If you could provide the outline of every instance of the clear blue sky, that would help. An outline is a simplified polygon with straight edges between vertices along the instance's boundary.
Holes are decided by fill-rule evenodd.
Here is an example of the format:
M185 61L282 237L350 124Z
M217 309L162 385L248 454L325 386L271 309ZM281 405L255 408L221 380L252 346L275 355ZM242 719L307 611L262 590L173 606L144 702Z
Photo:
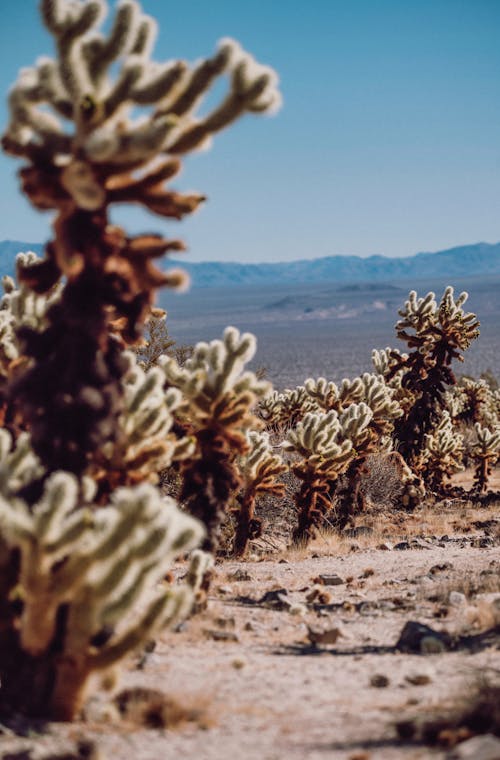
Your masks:
M156 60L180 57L192 60L211 53L219 37L234 36L262 62L274 66L280 74L285 107L274 119L248 116L216 139L210 152L191 155L177 184L178 189L197 189L210 197L201 212L177 225L130 210L120 217L132 231L155 230L182 237L189 243L191 260L275 261L343 254L399 256L475 242L500 240L500 0L308 0L192 0L188 3L143 0L143 8L161 22L155 53ZM31 64L39 54L52 54L51 39L39 23L36 0L1 0L0 89L5 94L19 67ZM2 156L0 239L47 240L50 215L33 211L17 191L16 160ZM0 110L2 129L7 117L3 101Z

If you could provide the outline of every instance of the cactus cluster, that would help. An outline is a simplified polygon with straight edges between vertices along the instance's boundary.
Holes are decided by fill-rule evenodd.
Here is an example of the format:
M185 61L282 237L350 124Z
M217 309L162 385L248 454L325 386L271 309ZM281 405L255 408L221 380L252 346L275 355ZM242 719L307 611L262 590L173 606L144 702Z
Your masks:
M223 40L214 56L192 66L182 61L159 64L149 60L155 34L155 22L143 14L136 0L124 0L117 8L113 26L106 36L99 29L107 8L104 1L41 0L42 17L55 42L57 59L40 58L34 67L23 69L9 96L10 120L2 142L4 149L25 162L20 174L23 189L37 209L55 209L54 238L46 247L44 261L24 268L21 279L37 293L44 293L64 275L66 282L60 300L47 311L47 327L41 332L23 327L24 354L33 361L14 387L18 408L32 432L33 445L49 472L60 467L80 475L94 452L113 439L123 400L119 384L127 368L121 360L121 345L109 327L113 324L127 342L139 339L157 287L184 283L179 273L162 273L152 262L162 254L184 247L179 241L148 234L131 237L108 221L108 206L117 203L136 203L161 216L177 219L195 210L205 197L198 194L181 194L164 187L180 170L180 157L193 150L244 113L271 111L280 103L276 76L271 69L261 66L234 41ZM229 92L222 102L202 117L196 115L200 104L218 77L229 76ZM137 106L147 111L147 116L134 116Z

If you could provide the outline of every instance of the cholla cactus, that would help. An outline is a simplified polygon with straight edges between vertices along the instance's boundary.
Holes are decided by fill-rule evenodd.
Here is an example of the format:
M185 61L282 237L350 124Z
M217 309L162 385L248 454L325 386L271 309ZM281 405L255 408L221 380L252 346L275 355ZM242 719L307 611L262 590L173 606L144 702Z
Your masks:
M400 404L394 397L394 391L386 384L381 376L368 373L364 373L363 375L352 380L344 379L339 387L323 378L317 380L309 379L305 381L304 386L307 393L314 402L323 411L335 410L340 412L352 404L364 403L369 406L372 412L370 426L379 437L386 436L392 432L393 421L403 414Z
M236 458L249 450L245 431L259 426L253 411L256 401L271 391L270 383L258 380L253 372L245 371L245 364L253 358L256 348L254 335L246 333L242 335L233 327L227 327L222 340L214 340L209 344L201 342L196 345L192 356L182 368L173 357L162 357L159 361L168 383L182 391L183 400L176 415L196 441L195 453L181 463L182 487L180 497L192 514L201 519L208 530L204 548L215 552L219 544L219 530L234 493L241 483Z
M2 283L4 294L0 301L0 376L3 382L9 378L11 368L17 364L21 354L17 333L20 328L27 327L40 332L46 326L46 314L49 307L59 299L62 287L56 286L43 295L36 294L25 285L16 286L14 279L9 276L3 276ZM34 253L30 251L25 253L19 253L16 259L16 265L17 271L22 273L24 269L40 263L41 259Z
M310 412L321 411L319 406L303 386L298 386L294 389L285 389L282 393L275 391L260 401L257 411L260 418L265 422L267 429L279 434L294 426L303 418L306 413Z
M138 340L156 289L163 285L180 285L185 279L177 273L164 274L151 263L166 252L183 248L181 242L150 234L131 237L109 222L108 209L112 203L138 203L154 213L176 220L195 210L205 197L198 194L184 195L165 188L165 183L180 171L180 156L201 146L211 136L246 112L272 111L279 103L276 75L271 69L259 65L232 40L223 40L214 56L191 67L181 60L160 65L149 60L156 28L153 20L143 14L136 0L124 0L118 6L113 24L107 37L98 31L106 9L105 0L41 0L42 17L56 44L57 59L41 58L34 67L23 69L9 96L10 120L3 142L4 150L25 161L20 173L23 189L36 208L56 210L55 239L47 245L44 261L23 269L22 280L37 293L44 293L63 276L67 279L61 298L47 313L47 328L41 333L25 326L20 334L24 354L34 361L11 388L21 414L32 431L33 446L49 472L59 468L82 474L94 452L113 439L122 404L120 381L127 368L121 359L121 345L110 332L110 322L119 325L124 341ZM217 78L225 72L230 78L229 94L210 113L197 118L197 107ZM134 108L148 109L148 115L134 119Z
M255 518L255 506L256 498L262 494L273 495L277 497L283 497L285 490L284 483L277 480L288 469L280 457L271 446L268 433L249 430L247 434L249 450L240 460L239 467L243 483L238 499L240 505L236 515L237 526L234 544L234 552L236 556L244 555L250 538L258 536L261 530L260 521Z
M56 472L46 481L42 498L31 506L15 495L19 478L32 473L36 462L21 442L16 451L10 452L10 436L4 429L0 434L0 523L2 539L1 560L14 552L19 558L18 573L10 577L10 606L7 625L4 616L0 638L1 708L61 719L72 719L81 705L89 675L113 666L160 627L173 624L190 610L194 592L190 585L167 588L157 587L175 557L192 549L201 539L204 531L199 523L179 510L173 500L161 498L156 489L146 483L134 489L117 489L106 509L79 508L81 485L71 473ZM2 562L2 585L6 585L5 566Z
M472 491L476 493L481 494L487 490L489 478L492 472L492 468L497 462L500 457L500 425L494 431L482 426L478 421L474 426L476 437L476 441L472 448L471 454L476 463L475 476Z
M332 512L333 502L336 483L341 474L345 472L355 455L353 443L344 433L341 420L337 412L333 410L327 413L308 413L294 429L290 430L282 445L285 450L299 455L300 459L291 466L292 472L303 482L296 498L299 512L298 523L292 537L296 543L307 542L313 535L315 529L321 526L324 517ZM366 406L364 409L353 409L345 419L351 433L363 435L370 418L371 412Z
M137 364L134 355L129 351L130 369L123 378L124 394L124 409L118 421L118 429L114 443L108 442L96 455L91 467L88 471L99 484L99 497L102 502L117 486L132 485L145 481L157 484L160 471L170 466L173 461L180 461L192 455L195 448L195 440L188 437L177 437L172 431L175 411L181 403L181 393L175 388L164 389L165 375L158 366L145 371Z
M449 412L445 409L441 414L441 418L431 434L425 434L425 444L421 454L421 464L420 469L432 489L439 494L445 491L446 481L453 473L464 469L462 461L464 452L463 437L454 427Z
M395 423L395 434L399 449L412 467L418 462L425 441L425 435L432 433L432 428L439 418L439 411L445 407L444 395L447 387L457 383L450 364L455 359L463 361L462 353L479 334L479 324L474 314L465 312L462 307L469 296L464 292L455 300L453 288L447 287L438 305L434 293L430 292L423 298L418 298L415 291L411 291L404 309L399 312L402 318L396 325L397 336L408 344L410 352L407 356L390 350L387 357L377 356L378 360L386 360L385 378L388 383L397 376L402 388L409 391L414 400L404 415Z
M415 394L407 387L403 387L402 381L404 376L403 364L408 360L408 354L400 352L396 349L387 348L379 350L375 349L372 352L372 360L376 373L383 378L387 386L392 390L394 399L397 400L405 416L409 412L416 399Z
M459 419L469 423L474 423L478 422L487 426L495 425L498 420L498 413L499 409L498 400L498 391L493 390L487 382L483 379L475 379L467 377L462 377L457 386L457 391L460 393L463 400L463 407L457 415Z

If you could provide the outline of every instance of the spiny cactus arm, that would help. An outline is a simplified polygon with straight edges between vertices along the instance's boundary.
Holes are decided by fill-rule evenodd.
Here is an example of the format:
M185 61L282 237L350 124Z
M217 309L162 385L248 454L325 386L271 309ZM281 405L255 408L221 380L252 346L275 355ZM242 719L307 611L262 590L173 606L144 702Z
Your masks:
M483 455L497 455L500 451L500 428L493 430L483 426L478 422L474 425L477 441L474 446L474 450Z
M373 412L367 404L362 402L358 404L351 404L344 409L339 419L341 427L341 437L351 441L354 448L358 451L372 438L369 428L369 426L373 418Z
M2 283L4 294L0 301L0 371L4 376L8 375L11 362L19 357L22 352L18 335L18 330L24 326L39 331L46 325L46 314L51 305L55 303L60 298L61 286L55 286L43 295L38 295L22 283L18 288L15 281L10 276L3 276ZM16 268L21 274L27 268L41 263L42 259L32 252L18 254L16 258Z
M308 395L322 410L326 412L332 409L338 410L339 406L339 390L335 383L327 381L323 376L316 380L309 378L305 380L304 387Z
M42 11L44 21L55 39L58 55L57 63L45 58L34 67L23 72L10 95L11 123L4 143L7 150L33 159L36 150L55 161L57 155L69 156L79 147L80 169L86 164L115 164L116 170L128 168L133 161L143 165L158 152L184 153L196 148L210 136L228 125L245 112L274 111L280 103L276 74L270 68L259 65L232 40L222 40L215 55L191 68L183 61L155 64L148 60L155 26L149 17L143 16L137 3L127 0L118 7L113 26L106 40L97 30L105 12L105 3L92 0L78 7L67 1L57 2L57 12L53 0L43 0ZM196 119L193 113L216 79L226 72L230 74L230 90L226 98L205 117ZM99 205L104 200L89 172L78 190L78 181L65 172L65 188L77 201ZM39 104L49 104L56 113L75 121L76 129L74 146L70 137L63 132L58 116L40 109ZM152 113L142 124L136 125L126 117L130 107L152 105ZM108 76L110 68L119 59L123 63L113 83ZM137 195L135 200L148 204L148 194ZM153 194L160 203L162 192L158 186ZM116 120L121 117L121 130L116 130Z
M0 428L0 492L7 500L25 486L40 476L43 470L38 459L31 448L30 438L27 433L21 433L14 447L12 435L6 429Z

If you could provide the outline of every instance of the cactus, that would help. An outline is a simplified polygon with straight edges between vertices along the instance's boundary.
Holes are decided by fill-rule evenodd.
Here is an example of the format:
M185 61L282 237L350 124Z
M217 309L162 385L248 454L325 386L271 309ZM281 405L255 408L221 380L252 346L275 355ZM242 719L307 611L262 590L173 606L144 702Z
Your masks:
M255 506L256 498L262 494L269 494L283 498L285 490L284 484L276 479L287 470L287 466L283 463L280 456L274 452L269 440L269 433L249 430L247 434L249 452L240 459L239 467L243 484L238 499L240 505L236 515L237 525L233 551L236 556L244 556L250 538L258 536L261 530L260 521L255 518Z
M334 497L338 479L346 470L356 455L353 440L345 435L343 424L350 435L359 441L366 439L366 429L372 416L369 408L362 404L349 406L342 420L334 409L327 413L309 413L290 431L282 444L284 450L299 455L300 459L291 465L292 470L302 483L296 499L299 514L297 526L293 534L294 543L304 543L312 538L316 529L322 525L324 518L332 513Z
M476 436L476 440L472 448L471 454L476 463L475 475L472 489L473 493L482 494L487 490L489 478L491 474L492 468L497 462L500 456L500 425L494 431L482 426L478 421L474 426Z
M1 710L21 710L29 714L65 719L73 719L82 703L87 681L92 672L106 670L143 643L159 627L173 623L188 612L194 596L192 585L151 590L162 579L174 558L194 547L202 537L203 530L199 523L178 510L173 500L163 499L152 486L145 484L132 489L116 489L107 508L96 511L89 506L81 507L82 485L71 473L55 472L46 480L42 497L32 506L16 495L20 481L32 475L37 463L24 438L12 452L9 434L3 429L0 433L0 521L2 541L1 563L11 555L16 554L17 574L11 578L7 606L10 625L6 628L4 616L0 639ZM92 491L86 482L87 501L92 499Z
M123 355L130 361L130 368L123 378L124 408L118 420L115 441L106 443L95 456L91 467L86 471L99 483L99 500L104 502L115 487L135 484L145 481L157 484L159 479L158 473L171 465L173 461L180 461L193 454L195 446L194 440L188 437L178 437L172 432L175 412L181 402L181 393L175 388L164 389L164 374L158 366L145 371L138 365L131 351Z
M426 434L424 447L421 453L421 463L420 468L425 480L436 493L443 495L446 491L446 481L453 473L464 469L462 462L464 450L463 437L453 426L451 416L447 410L443 410L439 422L430 434Z
M282 393L274 391L259 402L257 409L257 414L264 422L267 429L279 434L294 426L303 418L306 413L321 411L319 406L303 386L298 386L294 389L285 389Z
M411 403L406 405L405 414L395 423L395 437L398 442L398 449L412 467L417 466L425 443L425 436L432 433L432 429L439 419L440 411L445 407L445 393L449 386L455 385L456 379L450 365L454 359L463 361L462 353L479 334L479 323L474 313L466 313L462 308L468 297L464 291L455 300L453 287L447 287L438 305L435 299L435 294L431 292L419 299L415 291L411 291L404 307L399 313L401 318L396 325L397 336L408 344L410 354L402 354L396 351L386 350L385 356L380 353L374 357L376 362L385 363L384 378L389 384L396 378L402 389L410 394Z
M57 59L41 58L34 67L22 69L9 95L10 119L2 144L5 151L25 161L20 173L23 190L37 209L56 211L54 240L47 244L44 261L22 269L22 280L37 293L44 293L64 275L66 282L60 300L47 311L47 326L41 333L26 326L20 332L23 354L32 360L24 373L12 384L11 397L32 432L33 447L49 472L61 468L81 475L94 452L113 439L123 402L120 381L128 368L121 358L121 344L110 331L111 322L119 327L123 341L132 342L139 338L157 287L183 284L186 280L177 273L163 273L152 264L154 259L184 246L179 241L148 234L131 237L108 221L108 208L114 203L136 203L163 217L179 219L195 210L205 198L198 194L180 194L164 187L179 172L181 156L197 148L244 113L272 111L280 104L276 75L271 69L259 65L232 40L223 40L214 56L191 67L181 61L159 65L149 60L155 33L154 21L142 13L136 0L124 0L116 10L115 21L106 37L98 31L106 9L105 0L87 0L81 4L66 0L41 0L41 15L56 44ZM204 117L196 117L197 108L217 78L227 72L230 82L228 95ZM134 120L135 107L148 109L148 116ZM67 131L60 118L73 125Z
M209 344L202 342L196 344L192 357L181 367L173 357L160 357L159 364L165 374L166 382L181 391L183 398L176 415L196 442L195 452L181 463L182 487L180 497L191 513L202 521L207 529L207 537L203 548L215 552L219 547L219 531L232 499L241 482L236 459L248 450L246 431L258 426L258 421L252 411L258 399L271 391L269 383L258 380L253 372L244 371L246 363L253 358L256 348L254 335L246 333L242 335L233 327L227 327L222 340L214 340Z
M182 286L187 279L177 272L163 273L152 262L169 251L183 249L183 243L151 234L131 237L109 221L109 208L114 203L135 203L163 217L179 219L195 210L205 198L198 193L180 194L165 186L180 170L182 158L246 112L272 111L280 104L275 72L259 65L233 41L223 40L214 56L191 67L181 61L159 65L149 61L156 26L134 0L121 0L107 36L98 32L106 7L105 0L40 0L41 15L56 44L56 60L41 57L33 68L23 69L9 96L10 120L2 142L4 150L24 162L19 174L23 190L36 209L55 211L54 234L41 261L30 260L18 270L21 300L10 297L0 321L0 335L7 348L0 360L8 378L6 395L14 419L30 434L20 433L15 450L8 432L0 430L0 709L52 717L73 718L79 708L89 675L112 666L159 627L185 614L197 589L202 590L208 562L198 554L185 586L152 593L172 558L196 545L204 533L200 524L167 500L149 483L112 490L117 483L150 480L149 466L186 454L193 443L171 437L172 413L180 398L175 389L163 394L163 372L134 369L123 347L140 339L158 286ZM227 427L226 446L238 439L237 422L251 417L247 407L259 394L249 375L232 376L235 362L224 365L231 378L225 400L226 416L217 408L212 416ZM196 116L197 107L217 78L229 74L229 94L204 116ZM35 321L24 320L14 329L8 311L28 304L27 291L32 290ZM249 340L228 337L227 348L248 356ZM108 473L109 503L93 503L104 498ZM17 357L7 345L15 334ZM100 493L87 475L89 471L100 484ZM147 114L135 119L138 106Z

